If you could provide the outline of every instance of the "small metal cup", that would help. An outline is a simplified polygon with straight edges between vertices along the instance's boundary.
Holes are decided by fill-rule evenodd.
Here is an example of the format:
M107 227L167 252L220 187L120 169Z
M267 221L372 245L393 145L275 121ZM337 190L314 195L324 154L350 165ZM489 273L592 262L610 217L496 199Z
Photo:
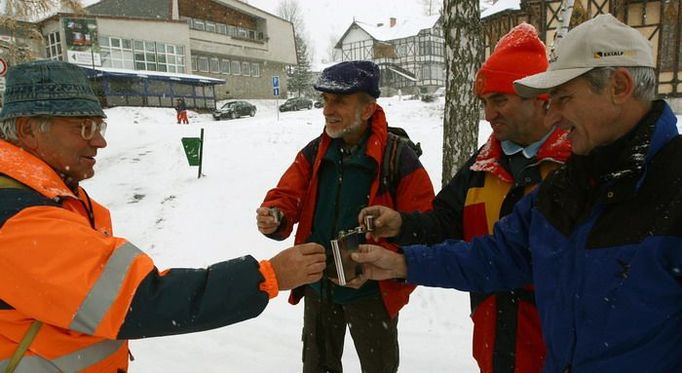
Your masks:
M374 216L370 215L368 215L364 217L365 232L370 232L374 231Z

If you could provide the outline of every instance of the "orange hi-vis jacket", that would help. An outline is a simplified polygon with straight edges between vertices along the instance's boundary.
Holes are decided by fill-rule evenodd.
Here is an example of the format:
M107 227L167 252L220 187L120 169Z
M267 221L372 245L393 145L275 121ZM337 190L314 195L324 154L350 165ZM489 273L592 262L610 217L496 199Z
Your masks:
M69 189L55 171L40 159L7 142L0 140L0 293L0 369L4 370L30 325L37 320L43 324L15 372L126 372L128 365L128 339L184 333L215 328L257 316L268 304L268 294L258 288L263 279L258 264L251 256L215 264L206 269L171 269L160 273L150 258L127 240L113 236L109 211L94 201L80 187L77 194Z

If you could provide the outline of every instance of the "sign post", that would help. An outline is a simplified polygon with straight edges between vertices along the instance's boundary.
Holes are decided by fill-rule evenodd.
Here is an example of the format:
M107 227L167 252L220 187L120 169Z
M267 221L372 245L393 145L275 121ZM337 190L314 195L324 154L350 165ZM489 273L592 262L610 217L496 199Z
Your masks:
M279 76L272 76L272 80L273 96L275 96L276 100L276 107L275 107L277 114L277 120L279 120L279 109L278 100L280 93L280 87Z
M0 58L0 77L4 77L7 71L8 66L6 61L2 58Z
M202 174L203 153L204 135L204 129L201 127L200 138L192 137L183 137L181 140L185 153L187 159L190 166L198 166L198 178L200 178Z

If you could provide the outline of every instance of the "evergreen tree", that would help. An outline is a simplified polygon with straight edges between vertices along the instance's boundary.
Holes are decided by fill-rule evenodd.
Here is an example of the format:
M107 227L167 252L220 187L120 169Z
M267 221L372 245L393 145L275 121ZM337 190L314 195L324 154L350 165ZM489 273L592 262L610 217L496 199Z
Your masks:
M443 152L442 185L447 184L459 169L477 148L478 127L480 115L480 105L476 96L473 91L473 86L475 75L481 64L484 56L482 36L480 21L479 0L444 0L444 24L446 48L446 55L447 83L443 132Z
M297 93L299 97L311 89L312 79L312 75L310 61L307 44L304 40L295 34L296 52L298 64L291 66L288 70L288 89Z
M287 87L288 91L297 92L297 96L302 96L311 91L312 87L311 57L309 51L307 42L302 36L304 33L304 25L301 14L300 8L296 0L282 0L279 4L277 10L278 15L293 24L294 30L295 50L298 64L289 66L286 68L288 80Z

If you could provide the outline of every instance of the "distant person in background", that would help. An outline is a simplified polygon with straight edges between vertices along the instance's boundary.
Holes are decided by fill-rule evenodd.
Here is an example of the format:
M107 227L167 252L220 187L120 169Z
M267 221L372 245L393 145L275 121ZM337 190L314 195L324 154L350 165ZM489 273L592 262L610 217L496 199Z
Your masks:
M78 183L93 176L96 153L106 146L104 113L80 67L60 61L38 61L10 67L7 75L4 105L0 113L0 304L0 370L26 372L126 372L128 368L128 340L201 331L220 327L258 316L279 291L319 280L325 267L324 249L318 244L305 244L286 249L269 260L258 261L249 256L214 264L204 269L175 268L159 271L150 257L126 239L114 236L109 211L90 197Z
M177 124L189 124L187 112L187 107L185 102L183 98L178 98L176 101L176 107L175 105Z
M365 208L360 215L361 222L366 214L375 216L375 230L372 234L379 237L396 237L396 241L404 245L418 243L434 244L452 238L470 241L475 237L491 234L496 221L512 212L514 205L526 194L532 190L552 171L559 167L571 153L565 131L544 125L546 96L525 98L517 95L513 86L514 80L545 71L548 65L545 47L533 26L523 22L501 38L493 52L477 73L474 89L482 104L486 120L491 124L493 132L485 145L478 150L438 194L433 202L433 210L425 213L399 213L386 207L376 206ZM545 352L532 284L527 284L520 288L509 291L471 293L472 319L474 323L473 340L473 354L482 373L538 373L542 368Z
M275 188L269 191L257 213L256 220L259 231L273 239L282 240L288 237L298 222L295 243L313 242L324 245L328 254L329 266L333 268L330 240L337 238L337 232L355 228L357 216L363 206L379 204L406 211L426 211L434 196L430 179L413 150L404 145L397 160L393 186L384 184L382 162L391 162L384 157L387 145L394 135L389 135L384 110L375 102L379 95L379 67L371 61L346 61L324 69L314 88L322 94L325 121L324 132L300 151ZM305 295L303 335L303 373L336 373L344 371L341 362L347 325L353 340L364 373L395 373L399 364L399 352L397 328L399 311L407 302L414 287L397 281L378 281L357 282L351 287L339 286L329 270L321 280L292 292L290 302L295 304ZM369 241L397 251L396 245L382 239Z

